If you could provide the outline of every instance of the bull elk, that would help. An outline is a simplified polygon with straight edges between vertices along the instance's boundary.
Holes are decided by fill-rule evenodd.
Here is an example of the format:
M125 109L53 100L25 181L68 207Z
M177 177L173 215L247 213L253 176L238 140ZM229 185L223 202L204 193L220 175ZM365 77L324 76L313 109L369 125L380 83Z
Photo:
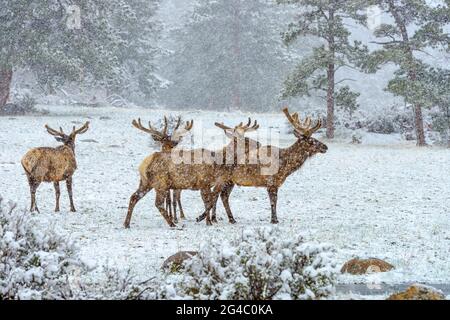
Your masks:
M234 150L229 145L218 151L212 151L204 149L188 150L179 150L179 155L177 159L183 159L183 161L174 161L173 152L158 152L153 154L145 159L140 166L139 170L140 174L140 183L137 191L131 196L127 216L124 224L125 228L129 228L133 211L137 203L151 190L155 189L156 195L155 204L159 211L170 227L176 227L164 207L164 201L167 194L168 190L200 190L205 206L205 211L203 215L206 219L207 225L212 225L209 213L225 183L231 180L231 173L235 165L235 153L230 151ZM233 216L229 216L230 222ZM237 138L233 137L236 143ZM230 162L231 155L233 157Z
M152 127L151 123L148 124L148 128L144 127L140 119L136 120L133 120L132 125L136 128L146 133L150 134L153 140L161 145L161 152L171 152L180 142L182 138L186 134L193 128L193 121L189 121L186 123L184 128L180 129L181 121L181 117L178 117L177 122L171 134L168 133L168 121L167 117L164 117L164 125L163 129L159 131ZM169 217L172 218L172 211L173 213L173 221L177 224L177 205L180 211L180 218L184 219L185 217L181 203L181 190L173 190L173 197L171 197L170 190L169 191L166 198L166 209L169 213Z
M319 153L327 153L328 147L311 136L322 127L321 119L313 126L310 118L306 118L306 121L301 121L297 113L291 115L287 107L283 111L294 130L294 134L297 140L293 145L287 148L278 148L270 145L252 149L250 150L248 155L250 159L261 159L262 156L269 155L271 158L268 164L246 164L236 166L232 172L231 179L225 186L221 192L221 198L228 202L229 197L235 185L247 187L263 187L267 189L269 195L271 207L271 223L278 224L277 212L276 208L277 206L278 190L289 176L301 168L307 159ZM263 169L268 166L272 166L276 160L278 163L278 170L272 174L263 174ZM202 215L197 220L202 220L206 217Z
M249 151L258 148L262 145L259 142L245 137L245 134L253 132L259 129L259 125L256 120L252 126L252 121L250 117L246 125L245 126L242 122L233 128L221 123L215 123L215 126L223 130L226 136L232 140L227 146L226 149L231 152L237 155L236 164L243 162L248 162L249 158ZM234 186L232 182L230 182L225 186L225 190L220 193L221 200L231 224L237 223L236 222L232 214L229 202L229 197L225 191L226 190L232 190ZM216 214L217 202L215 202L212 208L211 217L212 222L217 222Z
M45 128L50 135L54 136L57 141L63 143L63 145L55 148L43 147L33 149L27 152L25 156L22 158L21 162L26 174L30 188L31 198L31 203L30 212L39 211L35 197L37 189L42 182L53 182L55 190L56 200L55 212L59 212L60 188L59 183L65 180L69 196L71 212L76 212L73 200L72 189L72 177L77 167L75 152L75 141L77 135L86 133L89 128L89 122L86 122L81 128L76 129L74 125L72 132L68 135L60 128L60 131L55 130L46 125Z

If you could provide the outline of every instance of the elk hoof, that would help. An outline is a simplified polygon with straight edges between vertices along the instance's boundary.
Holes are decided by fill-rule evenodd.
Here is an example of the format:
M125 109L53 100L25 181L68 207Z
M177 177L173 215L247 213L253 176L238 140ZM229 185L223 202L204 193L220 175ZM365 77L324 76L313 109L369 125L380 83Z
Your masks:
M169 224L170 228L176 228L177 226L172 222L170 223Z
M211 223L218 223L218 222L217 218L213 218L211 221L213 222Z
M55 213L59 213L60 211L60 209L58 207L56 210L55 208Z
M278 224L279 223L278 220L271 220L271 223L274 224Z
M213 224L212 225L211 221L207 221L206 224L208 226L212 226Z
M231 224L236 224L237 223L236 220L232 219L230 219L229 222Z
M76 212L76 209L75 208L71 208L71 210L70 211L74 213Z

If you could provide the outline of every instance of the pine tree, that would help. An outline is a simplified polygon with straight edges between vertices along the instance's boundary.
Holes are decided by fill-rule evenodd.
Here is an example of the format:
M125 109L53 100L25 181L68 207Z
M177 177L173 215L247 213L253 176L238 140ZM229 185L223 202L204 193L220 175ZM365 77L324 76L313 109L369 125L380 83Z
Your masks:
M429 87L427 82L429 78L421 76L429 66L420 58L420 54L431 48L435 49L441 47L448 48L450 43L449 35L444 30L444 26L449 23L448 18L450 0L446 0L446 5L430 6L427 0L374 0L367 3L379 6L384 14L388 15L393 19L392 23L381 24L374 33L379 40L374 42L382 47L382 48L371 53L369 57L361 66L368 72L376 72L383 64L395 63L398 67L393 79L389 82L387 90L395 95L403 97L405 101L413 106L415 121L415 126L418 146L426 145L422 107L429 107L431 101L427 99Z
M427 83L426 97L431 104L439 109L433 120L434 130L439 132L443 143L450 147L450 70L433 67L429 67L423 75L426 85Z
M173 53L166 61L163 76L172 82L167 91L161 93L162 100L171 107L181 107L230 110L237 109L257 110L268 109L275 103L283 73L285 53L279 38L279 27L275 25L277 13L276 6L265 0L199 0L192 14L183 29L179 29L172 34L177 44Z
M118 35L120 39L117 56L120 67L118 74L108 80L109 84L109 90L119 94L134 101L143 102L147 102L154 97L155 93L161 84L156 74L157 69L155 59L160 51L158 44L159 37L161 32L160 23L155 16L159 5L159 0L128 0L125 2L118 2L115 6L114 10L110 12L109 20L115 29L120 31Z
M346 67L354 68L354 63L367 52L367 48L357 41L350 43L350 33L344 20L349 18L361 21L365 20L365 16L360 14L358 10L361 6L360 1L337 0L325 0L321 1L309 0L276 0L280 4L295 4L298 9L296 21L290 24L288 31L283 34L284 44L289 45L295 42L299 37L311 37L318 38L319 46L313 48L313 53L301 61L285 82L282 94L283 98L309 95L313 92L317 93L324 92L326 97L327 105L327 137L331 139L334 135L335 106L339 106L353 111L357 106L357 100L359 93L352 92L349 86L342 84L349 79L336 80L336 74L339 69Z
M138 19L139 11L144 7L128 5L126 0L100 0L96 1L82 0L18 0L14 1L3 1L0 13L0 110L8 100L13 71L24 67L35 74L41 86L51 92L57 86L69 81L87 84L99 85L114 89L123 86L133 58L124 57L133 57L146 73L149 65L144 59L145 54L151 56L150 41L142 41L151 31L146 23L140 31L142 36L136 36L143 20L142 16ZM150 87L141 73L140 86ZM125 26L120 23L120 18L128 21ZM149 3L147 12L153 8ZM133 4L143 4L135 0ZM131 55L138 52L141 54Z

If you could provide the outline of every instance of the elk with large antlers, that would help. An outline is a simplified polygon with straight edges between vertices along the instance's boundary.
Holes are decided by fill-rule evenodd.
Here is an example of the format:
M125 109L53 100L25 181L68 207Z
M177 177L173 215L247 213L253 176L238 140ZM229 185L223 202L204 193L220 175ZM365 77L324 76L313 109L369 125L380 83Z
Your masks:
M164 117L164 128L160 131L152 127L151 123L148 124L148 128L144 127L140 119L132 121L134 127L144 132L149 133L154 141L161 144L161 152L170 152L179 144L181 140L193 127L193 121L186 122L185 127L180 129L181 121L181 117L178 117L176 124L171 134L168 133L168 121L167 117ZM169 214L169 216L172 220L172 211L173 213L173 221L177 224L177 205L180 211L180 218L183 219L185 218L184 212L181 203L181 190L173 190L173 196L171 196L169 189L166 199L166 209Z
M249 152L260 147L262 145L257 141L245 137L245 134L253 132L259 129L259 125L256 120L252 126L252 121L250 117L246 125L244 126L242 122L233 128L225 125L222 123L215 123L215 126L223 130L228 138L232 139L226 148L230 154L236 155L236 164L244 164L249 162ZM230 181L224 188L220 195L222 203L226 211L230 223L234 224L236 222L232 214L229 202L229 197L228 190L232 190L234 188L234 184ZM217 206L217 200L212 207L211 216L211 222L217 222L216 212Z
M70 204L70 208L72 212L76 211L73 200L72 189L72 177L77 167L75 155L75 139L78 134L83 134L89 130L89 122L86 122L81 128L77 129L74 126L72 131L69 135L65 134L61 127L59 131L50 128L47 124L45 127L48 133L55 137L56 140L64 145L54 148L42 147L33 149L27 152L25 156L22 158L21 162L26 174L30 188L31 198L31 203L30 212L39 211L36 202L35 196L37 189L42 182L53 182L55 190L56 200L55 212L59 212L60 187L59 183L65 180L69 196Z
M205 149L189 150L179 150L178 154L173 152L158 152L146 158L141 165L139 170L141 178L140 184L138 190L131 196L128 211L124 226L129 229L132 214L135 206L147 193L153 189L156 191L156 198L155 202L156 206L169 225L173 227L175 226L164 207L164 201L168 190L200 190L206 209L203 215L206 219L207 225L211 225L211 221L209 213L225 183L231 180L231 173L237 162L237 157L233 147L228 145L222 149L214 152ZM230 222L234 222L232 216L229 216ZM236 144L237 137L232 137Z
M289 176L298 170L305 162L309 158L319 153L327 153L328 147L311 136L322 127L321 119L313 127L310 117L302 122L297 113L290 114L287 107L283 111L290 123L294 129L294 134L297 140L293 145L288 148L279 148L272 146L267 146L251 149L248 155L249 159L259 159L268 158L269 161L240 165L238 165L233 169L231 181L227 183L221 192L221 198L227 203L232 190L235 185L247 187L263 187L267 189L269 195L271 207L271 222L274 224L278 223L276 207L277 207L278 190ZM204 219L204 214L196 220L200 221ZM274 172L273 168L278 168Z

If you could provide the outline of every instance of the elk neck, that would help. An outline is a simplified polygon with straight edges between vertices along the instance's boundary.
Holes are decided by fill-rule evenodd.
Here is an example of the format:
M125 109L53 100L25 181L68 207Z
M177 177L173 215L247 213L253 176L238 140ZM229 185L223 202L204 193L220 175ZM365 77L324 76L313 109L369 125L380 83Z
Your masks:
M56 149L58 150L65 151L71 151L75 157L75 147L74 143L67 143L69 144L64 144L60 146L59 145Z
M308 158L312 157L316 153L313 153L311 149L307 143L307 141L302 138L298 138L296 142L291 146L287 148L281 150L280 158L289 171L294 171L299 169L304 163Z

